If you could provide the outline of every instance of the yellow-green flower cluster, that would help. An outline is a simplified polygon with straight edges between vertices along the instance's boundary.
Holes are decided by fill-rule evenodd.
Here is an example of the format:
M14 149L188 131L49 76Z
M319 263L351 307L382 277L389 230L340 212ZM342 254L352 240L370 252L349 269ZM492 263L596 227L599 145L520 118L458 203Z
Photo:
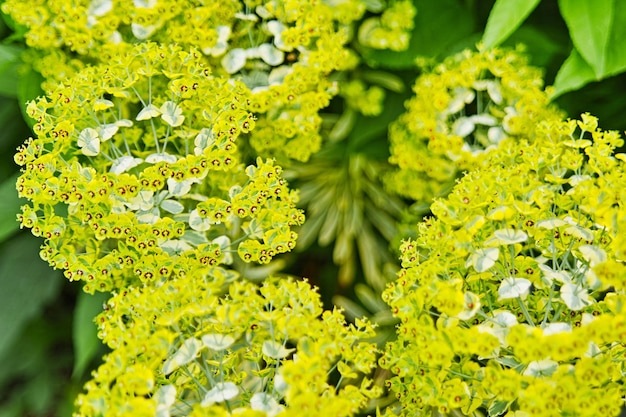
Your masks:
M336 2L316 2L308 0L275 1L235 0L205 2L196 0L137 0L122 2L117 0L31 1L8 0L3 5L3 11L28 28L25 36L28 45L41 51L41 62L34 65L46 76L46 87L61 83L68 74L91 62L107 62L107 57L124 50L131 44L152 41L165 45L175 43L187 49L194 47L214 73L242 81L251 92L249 109L258 116L258 128L251 133L250 144L259 155L305 161L320 148L322 140L319 131L322 121L318 113L338 91L338 86L328 78L332 72L352 69L358 64L358 56L348 47L353 25L367 10L367 1L351 0ZM397 50L406 47L414 9L410 2L397 2L384 11L380 18L385 36L390 37L388 47ZM45 64L58 59L61 69Z
M323 311L319 296L306 281L270 278L260 285L234 279L216 266L211 279L197 275L169 281L160 286L130 288L117 293L108 301L106 310L98 318L101 337L112 349L87 385L87 392L78 398L78 416L228 416L233 415L286 416L295 412L303 416L351 416L365 407L370 399L379 395L383 390L364 377L375 365L376 346L361 340L373 335L371 324L363 321L348 326L339 310ZM231 283L223 296L222 285Z
M539 70L528 65L526 58L517 51L494 49L480 52L465 51L450 57L430 71L425 73L418 78L413 88L415 96L406 102L406 112L389 128L390 152L390 162L399 168L387 178L388 186L392 191L421 203L430 203L433 197L441 196L448 192L461 172L476 168L488 152L508 137L533 141L537 124L542 120L560 118L560 114L549 105L549 96L543 89L543 81Z
M240 83L211 75L194 50L186 51L179 47L163 47L153 43L143 43L109 57L108 64L88 67L69 80L66 86L29 104L27 111L37 122L34 127L37 136L18 150L14 160L25 168L17 183L19 195L32 202L22 207L21 224L46 239L41 254L54 267L64 269L68 279L85 281L85 291L108 291L141 281L160 281L172 275L204 274L210 266L233 263L233 253L237 251L244 261L266 263L275 255L289 251L294 247L296 236L290 226L303 223L303 213L294 207L298 196L288 189L278 166L261 159L247 168L241 163L237 146L238 137L254 128L255 119L247 110L248 92Z
M385 98L385 91L382 87L374 85L368 87L362 79L354 79L341 84L340 94L345 100L348 108L353 109L366 116L377 116L383 111L383 102Z
M399 401L399 414L408 416L459 411L465 415L548 416L617 416L624 402L623 393L626 371L626 258L623 245L626 232L626 157L614 151L625 143L617 132L598 130L596 118L584 113L581 120L547 121L536 128L533 144L525 140L503 139L497 151L484 158L482 167L464 176L446 198L436 200L431 208L434 216L418 225L418 238L405 241L401 248L404 269L382 296L402 323L398 327L398 340L389 344L380 365L396 374L387 384Z
M411 1L398 0L393 2L387 7L384 10L380 16L374 16L367 19L360 25L358 35L359 42L364 46L376 49L389 49L395 51L401 51L406 49L409 45L410 36L409 33L414 25L414 18L417 11Z

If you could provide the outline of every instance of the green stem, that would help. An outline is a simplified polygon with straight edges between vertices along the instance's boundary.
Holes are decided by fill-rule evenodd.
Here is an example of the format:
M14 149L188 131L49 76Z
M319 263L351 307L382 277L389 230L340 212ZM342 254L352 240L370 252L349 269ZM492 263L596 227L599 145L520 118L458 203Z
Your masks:
M535 325L527 309L526 308L524 303L520 296L517 297L518 303L526 320L531 326L535 327Z

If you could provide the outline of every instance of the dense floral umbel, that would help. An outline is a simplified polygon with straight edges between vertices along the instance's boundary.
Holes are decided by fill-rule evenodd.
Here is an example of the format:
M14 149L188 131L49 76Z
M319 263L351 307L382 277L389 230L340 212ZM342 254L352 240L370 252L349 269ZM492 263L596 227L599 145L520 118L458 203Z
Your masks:
M237 138L254 127L255 119L246 109L247 92L240 83L212 76L193 50L188 52L178 47L164 47L145 42L111 58L107 64L86 68L48 97L40 98L28 105L28 112L37 122L34 128L37 135L18 150L14 160L25 168L17 184L19 194L32 203L22 207L21 224L46 239L41 254L52 266L63 269L70 280L84 280L88 292L123 288L129 283L158 281L172 275L205 274L212 265L232 263L234 251L246 262L268 263L274 255L292 250L297 235L289 227L303 222L303 215L295 206L297 198L280 176L282 170L270 161L260 160L246 168L239 161Z
M376 49L389 49L395 51L400 51L404 50L408 47L410 38L409 31L413 28L414 24L413 20L416 12L412 2L400 0L398 1L392 1L380 16L374 16L367 19L360 25L358 35L359 42L364 46Z
M525 416L617 416L624 401L626 337L626 271L624 245L626 230L626 167L624 154L613 154L624 142L617 132L599 131L595 117L584 114L581 121L547 122L537 128L535 143L506 139L482 162L484 167L463 176L447 198L436 200L431 209L435 216L418 225L418 238L404 242L401 248L403 267L396 282L382 294L400 321L398 340L389 344L379 364L396 374L387 383L399 401L399 415L412 416L457 410L469 416L481 411L490 415Z
M411 198L419 203L431 203L433 197L442 196L450 189L461 172L477 167L488 152L495 147L505 138L509 137L533 141L537 124L542 120L553 119L561 115L549 105L549 95L544 91L540 70L528 65L525 57L516 51L496 49L478 52L465 51L449 58L418 78L413 88L415 96L406 103L406 112L390 126L389 133L391 157L390 162L400 168L388 177L389 188L400 195Z
M87 385L87 392L79 397L77 416L195 416L238 415L243 410L256 410L258 416L330 416L352 416L367 405L370 399L381 395L382 389L363 377L371 371L376 362L376 347L362 340L373 335L373 328L366 321L348 326L339 310L323 311L319 296L306 281L269 278L261 285L239 280L233 282L226 272L215 269L210 280L197 276L167 282L158 287L132 288L119 292L107 302L107 310L98 317L101 338L113 349ZM224 295L221 286L230 281L231 285Z
M195 47L215 73L242 81L252 93L250 109L259 117L259 127L251 133L251 144L259 155L305 161L321 147L319 110L327 106L338 90L336 83L330 81L329 76L332 72L354 68L358 62L357 56L348 46L355 23L373 5L361 0L326 2L306 0L292 0L283 2L247 0L206 1L190 0L136 0L129 2L114 0L34 1L8 0L3 5L3 10L29 29L25 34L28 45L41 51L41 60L49 62L57 57L62 65L62 71L50 71L51 65L36 65L47 78L46 87L63 81L65 76L86 62L107 62L109 56L127 45L152 40L165 45L175 43L185 48ZM387 44L378 46L398 50L408 47L408 31L412 28L414 9L409 1L393 3L389 9L382 11L380 28L363 34L358 38L369 44L384 32ZM72 59L77 53L81 60Z

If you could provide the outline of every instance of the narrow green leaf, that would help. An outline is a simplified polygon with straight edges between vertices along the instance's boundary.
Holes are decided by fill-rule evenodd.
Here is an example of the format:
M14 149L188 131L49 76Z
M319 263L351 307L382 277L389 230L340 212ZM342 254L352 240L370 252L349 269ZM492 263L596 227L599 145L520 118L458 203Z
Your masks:
M356 111L350 108L347 108L336 121L332 129L328 135L328 139L333 142L339 141L345 139L353 128L355 124L357 115Z
M378 85L389 90L397 93L401 93L405 91L406 87L404 82L401 78L396 75L386 71L377 71L369 70L363 72L363 79L369 83Z
M553 99L569 91L573 91L578 89L590 82L597 80L593 69L580 55L575 48L571 53L559 70L555 78Z
M355 293L357 297L366 308L372 313L377 313L383 311L388 311L389 307L382 299L373 289L368 286L364 284L357 284L355 287Z
M347 297L337 295L333 297L333 304L343 309L344 310L344 314L348 319L353 320L356 318L360 318L368 316L368 312L364 309L357 303Z
M333 251L333 260L336 264L340 264L344 263L353 256L354 242L354 236L345 229L342 228L339 232L336 239Z
M488 49L498 46L508 38L524 21L536 7L541 0L497 0L494 5L490 13L483 36L482 41L484 48Z
M19 229L19 224L16 217L17 214L20 210L20 206L24 203L18 197L15 185L19 174L17 173L0 184L0 197L1 201L0 208L0 243Z
M607 49L613 22L614 0L559 0L559 7L562 15L568 27L571 38L575 47L587 63L593 68L596 78L603 78L606 74Z
M73 318L73 330L72 334L74 349L74 365L72 377L79 378L83 376L85 370L98 353L103 346L97 335L97 328L94 319L103 309L103 304L107 299L109 295L105 293L96 293L92 295L83 292L79 292Z
M320 229L319 233L318 242L322 247L326 246L332 242L336 237L338 233L338 230L340 215L338 207L334 205L330 205L328 211L325 216L325 220Z
M388 242L394 239L398 232L396 225L396 220L386 212L378 208L367 205L365 209L366 211L366 216L370 222L383 236Z
M0 306L0 357L2 357L15 340L23 327L29 320L39 314L44 305L57 294L62 281L58 273L53 272L43 260L39 259L40 241L28 233L23 233L8 241L3 243L0 253L0 294L3 294L3 300Z
M384 278L381 274L379 268L381 256L381 249L374 237L371 228L365 223L363 223L356 241L362 268L367 283L371 286L376 288L380 288Z
M319 214L318 212L315 216L309 216L304 224L301 228L298 233L297 245L296 246L297 250L301 251L307 248L315 241L319 234L319 231L325 219L325 216L328 209L324 207Z

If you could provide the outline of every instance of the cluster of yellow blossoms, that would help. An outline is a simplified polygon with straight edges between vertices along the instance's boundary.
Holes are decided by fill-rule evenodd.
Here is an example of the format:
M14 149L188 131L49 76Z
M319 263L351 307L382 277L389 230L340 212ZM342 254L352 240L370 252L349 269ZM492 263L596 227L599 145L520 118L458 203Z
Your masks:
M366 377L376 365L376 346L364 340L374 336L373 326L364 319L348 325L339 310L323 311L319 295L306 281L270 277L258 284L246 278L265 278L276 266L254 271L247 264L269 264L275 256L293 250L304 213L296 207L299 195L289 189L279 165L306 160L321 148L320 112L341 89L333 74L356 68L359 58L349 46L365 13L378 14L390 48L406 48L415 10L410 2L395 2L387 11L361 0L335 2L232 0L222 2L153 0L122 2L116 0L6 1L2 3L3 11L26 28L26 58L43 76L46 95L27 104L35 135L19 148L14 161L24 168L17 182L18 194L28 200L19 217L21 224L44 239L40 256L90 293L101 291L113 294L98 319L101 339L112 349L77 401L76 416L223 416L234 415L265 416L288 415L294 410L303 415L353 416L382 394L381 386ZM372 47L371 36L361 30L359 39ZM366 92L359 90L348 94L355 102Z
M447 413L457 410L465 415L548 416L577 416L618 415L623 401L626 343L626 245L626 157L614 151L625 143L617 132L600 131L595 118L583 113L581 121L546 121L537 126L535 141L504 139L495 151L483 160L482 167L461 178L446 198L436 200L431 207L434 216L419 224L417 238L406 240L401 247L403 267L396 281L382 295L400 321L397 340L389 344L379 364L395 374L387 383L402 405L400 415L429 415L433 412Z
M373 335L372 325L362 320L358 328L347 324L339 310L323 312L318 294L305 282L271 279L260 285L241 280L237 261L264 263L294 247L297 236L291 226L303 224L304 214L295 207L298 195L289 189L279 167L261 158L246 168L239 148L240 136L255 128L255 118L247 109L251 94L240 81L212 75L197 51L146 42L120 49L104 64L86 67L49 95L29 103L28 114L36 120L35 133L18 151L14 160L24 168L17 184L19 195L29 200L19 217L22 224L44 239L41 254L53 267L63 269L69 280L82 280L86 292L103 291L114 293L99 320L101 338L113 349L78 401L77 416L120 415L228 415L236 409L248 410L251 415L277 415L294 409L340 416L354 415L382 390L363 377L376 364L376 347L362 340Z
M484 156L506 138L524 138L532 142L535 137L535 129L539 121L562 117L560 112L549 106L549 95L544 89L540 70L528 65L526 58L517 51L499 49L477 52L466 51L452 56L419 77L413 87L415 94L406 104L406 111L389 127L390 153L390 162L400 168L387 176L388 187L394 192L418 202L430 202L432 198L445 195L463 171L477 168Z
M365 155L335 152L332 146L304 165L322 146L320 111L338 94L348 108L329 136L335 145L347 136L341 127L355 124L356 112L370 117L382 113L385 91L361 73L349 73L359 65L358 48L406 49L416 9L410 1L229 0L224 1L120 0L30 1L6 0L2 10L25 27L32 63L44 76L46 95L27 104L36 135L19 148L14 160L24 169L16 184L20 196L27 199L18 220L44 241L40 255L87 291L112 293L97 321L100 338L112 349L78 398L76 416L336 416L353 416L382 404L383 387L370 376L377 364L388 374L387 389L397 400L378 415L616 416L624 402L626 339L626 158L616 150L625 143L618 133L599 130L594 116L563 122L561 112L551 106L540 75L517 51L497 50L458 53L418 77L404 114L389 127L390 162L398 167L385 178L388 189L430 209L433 215L418 224L416 236L401 243L402 270L381 296L399 322L396 337L381 354L373 342L374 326L362 318L349 325L339 309L324 310L316 290L304 280L266 275L280 267L257 270L258 283L249 282L250 263L263 264L294 248L304 213L297 207L298 193L289 189L281 167L304 182L303 197L316 221L302 229L306 243L336 241L334 256L345 282L355 275L354 253L358 252L368 284L381 291L386 248L372 236L393 240L404 203L381 190L382 164L369 164Z
M254 128L254 117L245 110L246 90L239 83L212 76L199 60L195 51L186 52L177 47L164 47L154 43L142 43L111 59L108 64L86 68L71 79L67 86L29 104L28 112L37 122L34 127L38 137L27 142L14 157L26 169L18 181L18 193L33 202L23 207L21 223L46 239L41 255L53 266L64 269L68 279L86 281L86 291L109 291L137 281L159 281L169 277L200 273L217 264L231 264L235 252L246 262L268 263L275 254L287 252L295 246L296 233L290 227L303 223L304 215L294 206L298 199L280 176L282 170L270 161L258 160L256 165L243 166L238 150L238 136Z
M368 12L382 12L375 25L358 35L360 40L373 47L399 50L408 47L408 31L412 29L415 10L411 2L397 1L384 10L364 0L351 0L332 2L301 0L280 1L234 0L208 2L197 0L134 0L130 3L117 0L33 1L7 0L3 5L3 11L28 28L26 43L39 51L35 62L50 86L64 82L64 78L90 62L108 62L108 58L127 45L151 40L161 44L177 44L186 49L195 48L214 73L241 81L251 93L249 107L258 117L257 128L251 133L250 142L256 153L262 156L274 156L281 159L305 161L320 148L322 140L319 131L322 120L318 114L339 90L337 83L330 78L331 73L356 68L359 58L348 46L358 21ZM383 31L387 40L384 45L374 45Z
M367 379L357 379L358 385L344 383L370 372L375 363L376 346L360 340L374 335L371 325L364 321L349 326L339 311L322 311L319 296L306 281L296 282L290 279L269 278L261 285L234 279L224 271L208 276L193 275L187 278L169 280L161 286L135 287L118 292L107 302L106 309L99 317L100 337L112 348L77 402L79 416L230 416L286 416L296 412L304 416L352 416L367 405L370 399L379 396L382 390ZM222 287L230 283L224 296Z

